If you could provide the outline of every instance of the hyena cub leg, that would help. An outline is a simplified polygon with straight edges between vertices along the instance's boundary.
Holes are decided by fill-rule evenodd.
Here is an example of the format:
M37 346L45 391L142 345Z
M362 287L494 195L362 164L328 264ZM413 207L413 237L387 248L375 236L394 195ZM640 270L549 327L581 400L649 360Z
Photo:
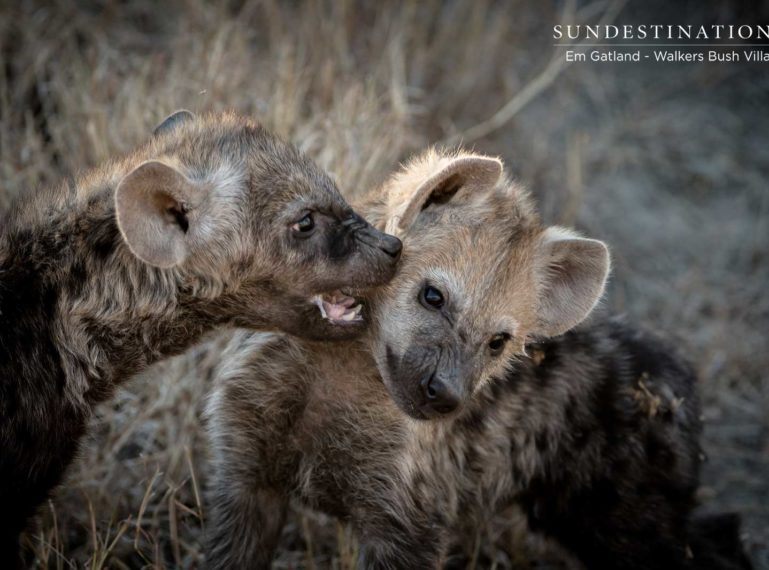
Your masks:
M215 479L210 497L212 508L206 527L206 567L210 570L226 570L238 568L258 570L269 569L284 524L288 503L287 495L276 489L253 488L248 481L234 481L225 477L220 478L215 475Z
M397 489L389 495L378 497L382 502L370 504L363 512L357 513L353 522L354 530L360 538L360 547L358 566L359 570L401 570L422 569L426 570L442 568L450 534L444 518L438 510L419 508L415 505L424 505L425 499L439 504L434 498L415 497L410 489ZM404 497L403 493L411 495Z
M444 544L439 533L430 530L417 536L403 536L402 540L397 538L399 529L394 526L386 531L388 533L378 536L362 537L357 567L360 570L403 570L422 569L426 570L442 568Z
M233 569L268 569L282 531L289 501L288 484L294 471L293 464L283 467L278 460L280 436L288 432L293 415L290 406L282 402L301 402L300 392L290 385L276 384L267 372L286 375L279 366L267 366L276 356L264 344L282 353L290 350L286 344L267 335L238 330L229 338L214 362L210 373L216 385L207 402L205 416L212 453L212 472L207 493L207 502L210 506L206 529L205 551L207 568L218 570Z
M208 495L210 511L206 525L206 568L213 570L246 569L269 569L284 524L289 498L284 490L270 484L259 476L263 463L258 452L240 440L233 418L213 418L210 424L215 453Z

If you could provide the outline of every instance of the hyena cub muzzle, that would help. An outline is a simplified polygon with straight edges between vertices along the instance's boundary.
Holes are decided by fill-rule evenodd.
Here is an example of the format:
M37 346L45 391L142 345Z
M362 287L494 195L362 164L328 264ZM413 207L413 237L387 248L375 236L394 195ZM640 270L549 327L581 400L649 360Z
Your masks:
M214 328L228 326L284 331L308 338L341 339L360 335L365 323L352 290L386 283L394 274L400 253L400 240L375 229L348 206L329 177L306 157L248 119L229 114L198 117L180 111L161 125L151 139L132 153L62 185L20 197L0 223L0 531L0 563L14 560L20 532L72 461L94 405L108 398L118 385L153 362L183 350Z
M350 522L360 540L360 567L388 569L438 568L445 563L452 543L473 541L497 511L516 505L526 514L530 527L556 540L591 569L736 568L737 533L727 534L732 548L715 549L700 532L706 524L691 520L700 457L698 409L694 376L689 366L658 340L615 320L571 329L590 312L602 293L609 265L606 246L564 230L541 228L524 192L504 179L498 160L470 155L447 155L430 152L395 176L363 208L374 224L404 237L402 265L393 281L369 299L373 325L364 339L340 346L244 332L234 336L213 373L217 383L207 408L214 467L209 505L207 565L211 568L269 568L290 499Z

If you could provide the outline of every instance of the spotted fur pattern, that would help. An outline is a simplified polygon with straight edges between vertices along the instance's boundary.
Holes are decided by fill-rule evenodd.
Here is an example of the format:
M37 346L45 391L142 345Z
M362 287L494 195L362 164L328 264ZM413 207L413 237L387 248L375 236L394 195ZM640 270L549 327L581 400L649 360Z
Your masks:
M529 348L530 356L517 361L509 372L487 383L460 416L445 421L421 422L408 418L394 406L366 348L314 346L284 337L241 332L232 338L215 373L218 385L208 405L214 468L207 559L209 568L269 568L289 500L349 521L360 537L362 568L403 569L440 567L450 547L488 524L492 514L515 504L524 511L531 529L556 540L589 569L738 568L738 554L723 555L698 533L691 519L701 457L696 382L690 367L659 340L616 319L585 326Z

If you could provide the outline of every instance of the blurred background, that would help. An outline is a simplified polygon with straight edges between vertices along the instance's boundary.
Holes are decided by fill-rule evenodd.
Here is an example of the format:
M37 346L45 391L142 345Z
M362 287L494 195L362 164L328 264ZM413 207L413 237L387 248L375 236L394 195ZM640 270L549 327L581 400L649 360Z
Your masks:
M671 339L693 361L701 374L707 456L700 496L706 511L739 511L744 517L744 541L757 569L769 569L769 159L769 63L564 63L563 48L553 47L552 26L558 23L769 24L769 8L760 2L694 1L446 1L356 3L345 0L226 2L182 0L12 2L0 1L0 208L35 186L52 183L128 150L146 138L157 123L175 109L233 109L255 117L312 156L335 177L350 198L376 186L410 154L431 144L460 144L502 157L509 171L533 191L547 222L572 225L611 244L616 265L604 313L621 313ZM64 485L44 512L38 532L25 538L40 568L197 568L205 522L206 448L199 417L208 382L195 374L195 363L212 356L200 349L151 369L98 411L88 444ZM287 527L276 568L353 568L355 545L347 529L316 514L295 511ZM516 528L502 517L494 537L478 537L480 557L474 567L523 568L564 564L522 541Z

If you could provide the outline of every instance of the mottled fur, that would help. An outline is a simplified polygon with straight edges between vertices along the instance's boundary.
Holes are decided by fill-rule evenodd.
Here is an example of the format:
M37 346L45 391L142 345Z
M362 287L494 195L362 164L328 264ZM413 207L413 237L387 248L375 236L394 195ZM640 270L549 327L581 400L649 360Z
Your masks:
M217 384L207 407L214 468L209 504L207 563L210 569L269 567L290 499L350 522L360 539L362 568L402 569L435 568L445 561L449 547L486 525L494 512L515 504L525 512L531 528L557 540L590 568L648 569L730 567L689 528L700 459L698 407L694 376L689 366L656 339L615 320L585 326L548 340L540 333L537 248L543 232L524 192L515 186L473 168L477 184L469 176L456 181L460 190L433 181L456 157L430 153L393 178L365 210L375 223L404 235L405 254L397 277L371 300L374 323L366 340L334 346L269 335L237 333L213 373ZM423 422L417 395L426 358L431 375L459 370L464 406L441 420ZM418 299L424 280L440 284L454 305L437 319ZM495 360L485 355L486 339L501 327L510 332L507 351ZM407 203L427 181L436 205L421 199L415 212ZM447 351L469 352L468 345L478 347L472 355L451 356L452 364L442 366ZM435 359L428 345L443 343L444 348ZM408 356L414 347L421 347L414 359Z
M531 528L557 539L591 568L687 568L686 547L691 546L697 562L692 568L706 568L685 529L694 500L699 460L697 406L692 371L659 342L615 320L584 327L528 349L534 358L521 358L508 373L485 384L462 414L448 421L422 422L407 418L392 402L364 345L344 350L315 347L286 338L239 333L230 343L217 374L219 385L210 402L215 471L213 492L209 498L210 568L267 567L281 526L281 517L290 499L349 521L359 534L363 568L436 568L458 537L472 537L491 520L490 514L516 503L526 512Z
M189 114L176 117L134 152L56 187L22 196L0 222L0 522L0 563L14 559L19 534L73 459L94 405L110 397L118 385L158 359L180 352L216 326L234 325L265 330L280 330L317 338L348 337L361 331L359 326L339 327L326 322L308 299L311 295L354 284L379 284L393 276L395 257L377 246L393 242L354 215L331 180L308 159L248 119L229 114L194 118ZM168 235L179 244L176 263L162 268L138 259L131 238L132 223L143 224L153 215L161 238L154 242L141 232L133 236L151 257ZM175 201L162 186L154 187L154 168L178 177L197 194L194 202ZM291 224L307 212L315 212L318 231L310 239L292 237ZM116 188L139 188L128 198L129 211L118 228L115 209ZM129 207L144 208L135 216ZM130 186L138 178L142 186Z

